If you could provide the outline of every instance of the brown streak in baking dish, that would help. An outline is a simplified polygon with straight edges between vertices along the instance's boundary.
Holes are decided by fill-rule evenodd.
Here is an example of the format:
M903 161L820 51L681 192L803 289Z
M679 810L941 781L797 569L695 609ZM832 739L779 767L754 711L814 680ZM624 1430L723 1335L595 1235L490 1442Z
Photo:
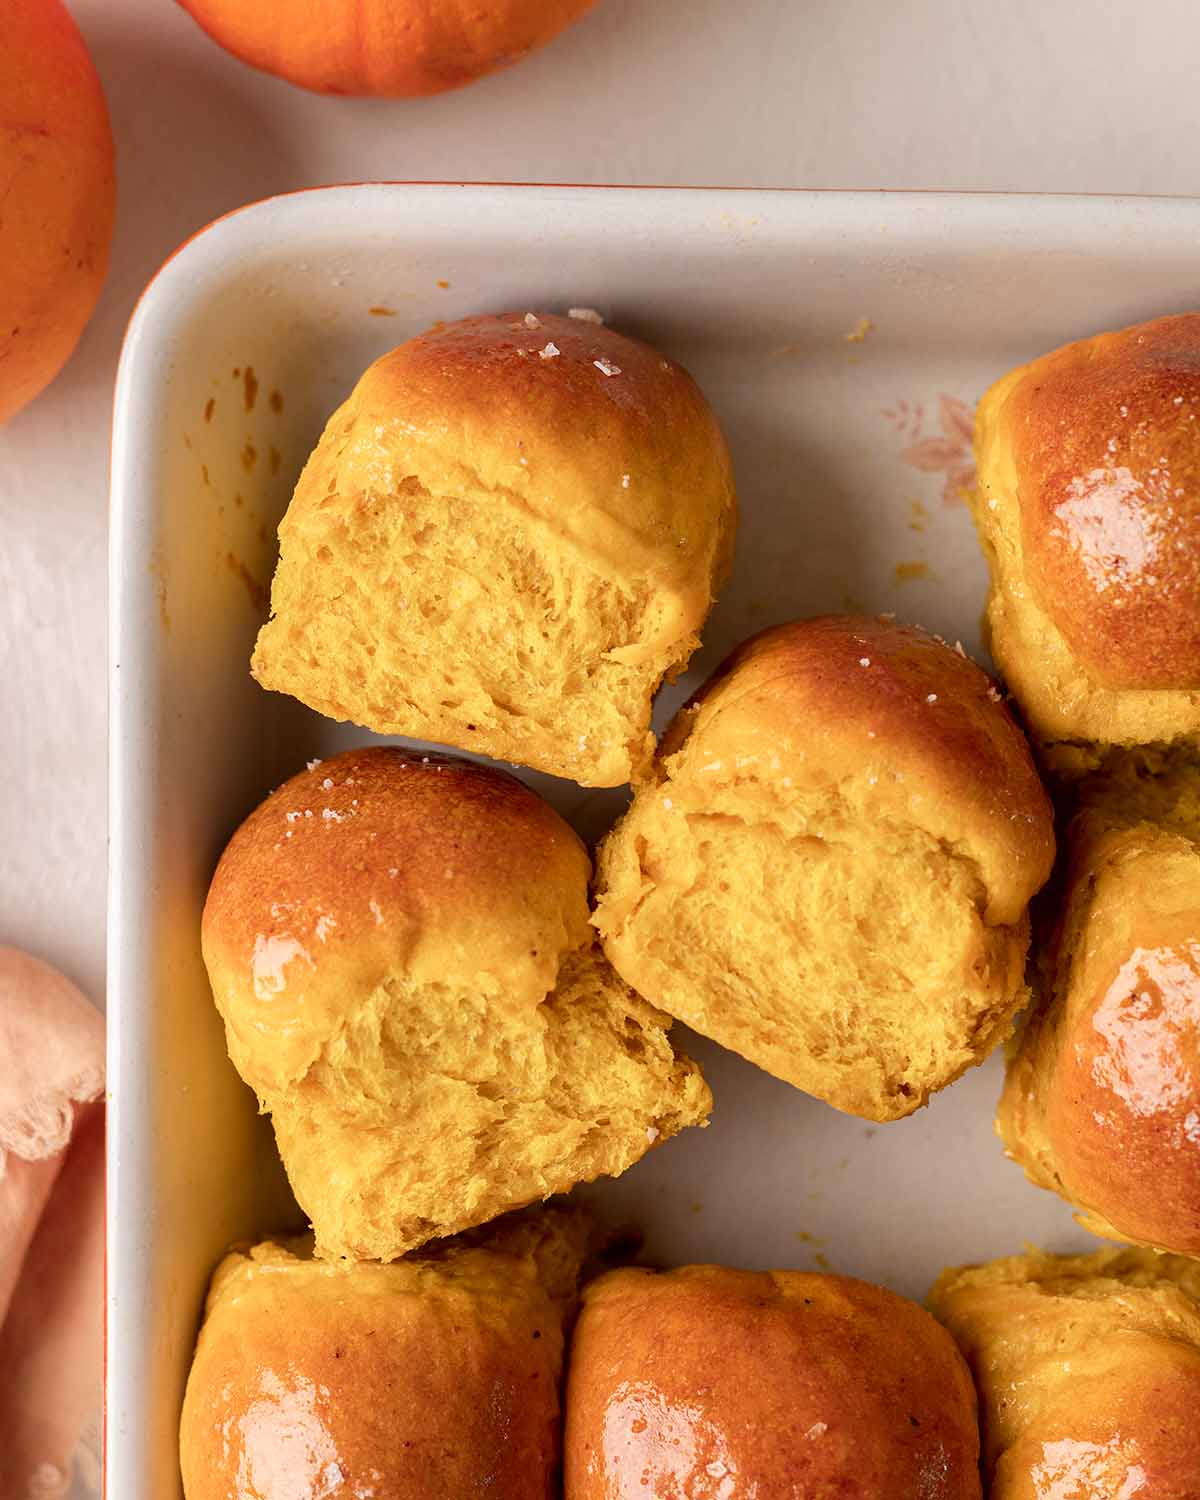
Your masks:
M231 550L225 554L226 565L235 576L244 584L251 602L256 609L261 610L266 606L269 596L267 588L256 580L243 563Z

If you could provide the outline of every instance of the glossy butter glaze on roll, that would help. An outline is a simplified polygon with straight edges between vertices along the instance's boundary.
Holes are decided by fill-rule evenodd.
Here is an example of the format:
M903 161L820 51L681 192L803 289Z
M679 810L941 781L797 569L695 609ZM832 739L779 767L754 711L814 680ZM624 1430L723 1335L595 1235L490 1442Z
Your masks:
M990 1500L1199 1500L1200 1482L1200 1262L1143 1250L1115 1250L1084 1257L1060 1257L1036 1253L945 1272L932 1291L929 1305L955 1335L971 1367L979 1392L984 1451L984 1475Z
M232 1060L272 1116L280 1152L299 1203L313 1222L318 1255L390 1260L433 1238L455 1233L600 1175L619 1173L681 1127L705 1121L711 1100L697 1066L671 1046L668 1020L627 989L604 959L588 923L589 858L578 837L547 803L514 777L481 765L376 746L336 756L292 777L247 818L222 855L205 905L201 944Z
M850 1113L885 1121L909 1114L983 1058L1011 1032L1014 1013L1024 1004L1029 901L1050 872L1054 848L1051 810L1027 744L986 674L964 655L920 629L868 617L822 617L769 628L737 649L667 731L650 779L599 849L596 920L608 957L623 978L652 1003L782 1079Z
M661 681L683 671L732 559L737 504L727 448L712 411L687 371L654 349L591 320L516 312L436 326L375 361L332 418L301 476L280 530L280 557L272 588L272 616L259 635L251 670L266 688L291 694L320 712L382 732L451 745L598 786L619 785L644 772L653 748L651 701Z
M1083 1224L1102 1235L1200 1257L1200 771L1185 764L1153 772L1127 764L1111 775L1088 782L1070 832L1062 914L1044 961L1043 997L1024 1027L1008 1069L997 1122L1008 1152L1037 1184L1057 1191L1078 1207Z
M761 1273L696 1265L661 1274L639 1270L614 1271L588 1286L574 1337L568 1385L564 1500L717 1500L852 1497L856 1500L978 1500L980 1490L975 1399L970 1376L951 1339L922 1308L882 1288L849 1278L789 1271Z
M976 442L979 481L973 509L993 580L987 614L991 652L1052 764L1067 772L1096 764L1110 747L1197 739L1200 734L1200 312L1161 319L1070 344L1010 373L990 389L978 407Z
M553 1210L499 1223L490 1234L449 1243L392 1265L314 1262L298 1248L267 1242L225 1257L213 1278L183 1407L179 1444L186 1500L510 1500L556 1500L561 1442L560 1396L565 1321L571 1312L586 1230L574 1214Z

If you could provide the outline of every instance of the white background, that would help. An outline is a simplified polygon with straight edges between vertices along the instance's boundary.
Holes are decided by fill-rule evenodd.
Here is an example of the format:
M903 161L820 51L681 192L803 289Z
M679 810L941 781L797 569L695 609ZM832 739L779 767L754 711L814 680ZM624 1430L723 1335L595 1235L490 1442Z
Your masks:
M1197 57L1200 53L1200 9L1193 0L1052 0L603 0L589 18L523 66L460 93L414 103L318 99L248 70L220 52L170 0L73 0L106 87L117 140L120 206L112 269L99 312L66 374L0 437L0 939L38 950L101 999L104 969L106 488L111 385L122 332L140 288L181 240L227 209L279 191L354 178L455 179L837 187L905 187L1190 194L1197 190Z

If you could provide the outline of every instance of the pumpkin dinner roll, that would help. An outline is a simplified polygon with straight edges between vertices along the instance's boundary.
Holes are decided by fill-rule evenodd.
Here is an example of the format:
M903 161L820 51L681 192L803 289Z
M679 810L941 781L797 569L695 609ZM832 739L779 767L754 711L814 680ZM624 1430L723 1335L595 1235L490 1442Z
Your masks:
M990 1500L1199 1500L1200 1479L1200 1262L1141 1250L1113 1250L1077 1257L1031 1254L945 1271L930 1293L930 1307L956 1337L974 1374L980 1402L985 1483Z
M872 618L825 617L771 628L737 649L665 736L654 773L600 850L597 924L613 966L649 1001L776 1075L850 1113L884 1121L909 1114L1002 1041L1026 995L1027 903L1049 874L1054 850L1051 811L1026 744L982 669L922 630Z
M1051 765L1066 773L1096 765L1111 747L1184 740L1195 744L1200 733L1200 312L1170 317L1073 343L1010 373L989 390L978 408L976 438L979 482L972 509L992 574L987 620L991 651Z
M652 751L651 703L660 682L683 671L732 557L736 504L728 452L713 414L689 374L648 346L585 319L515 312L438 326L375 361L330 421L283 517L269 621L260 634L251 665L257 680L328 715L384 732L461 747L597 786L620 785L644 771Z
M328 1496L382 1500L460 1500L483 1495L499 1500L551 1500L557 1496L561 1438L560 1386L566 1320L572 1311L586 1231L571 1213L552 1210L499 1223L486 1235L445 1243L393 1264L314 1261L297 1243L266 1243L228 1254L214 1274L183 1405L179 1445L186 1500L312 1500Z
M1022 1028L1018 1048L1010 1061L997 1123L1008 1152L1038 1185L1057 1191L1078 1207L1083 1224L1098 1234L1200 1257L1200 769L1176 765L1154 775L1129 763L1084 786L1081 809L1071 824L1062 914L1044 959L1044 985L1039 1007Z
M226 848L212 882L203 918L203 951L233 1061L271 1117L296 1198L313 1223L317 1254L390 1260L424 1243L601 1175L621 1173L658 1141L706 1118L711 1098L696 1066L671 1048L667 1019L627 989L605 961L588 927L588 856L574 832L534 792L502 772L472 764L377 747L342 754L293 777L250 815Z
M883 1288L846 1277L794 1271L756 1272L692 1265L662 1274L641 1270L614 1271L587 1286L572 1345L568 1383L565 1453L565 1500L716 1500L720 1497L853 1497L857 1500L980 1500L979 1437L971 1377L951 1338L924 1309Z

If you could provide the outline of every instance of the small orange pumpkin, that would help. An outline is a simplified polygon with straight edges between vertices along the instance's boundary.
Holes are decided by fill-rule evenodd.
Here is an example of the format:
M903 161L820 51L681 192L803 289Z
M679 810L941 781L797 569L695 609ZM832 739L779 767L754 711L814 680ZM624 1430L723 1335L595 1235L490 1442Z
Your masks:
M458 88L517 61L549 41L593 6L596 0L178 0L219 44L246 62L313 91L345 95L422 96Z
M68 359L94 309L107 267L115 209L114 151L109 119L100 83L82 37L60 0L0 0L0 375L0 424L21 409L52 380Z

